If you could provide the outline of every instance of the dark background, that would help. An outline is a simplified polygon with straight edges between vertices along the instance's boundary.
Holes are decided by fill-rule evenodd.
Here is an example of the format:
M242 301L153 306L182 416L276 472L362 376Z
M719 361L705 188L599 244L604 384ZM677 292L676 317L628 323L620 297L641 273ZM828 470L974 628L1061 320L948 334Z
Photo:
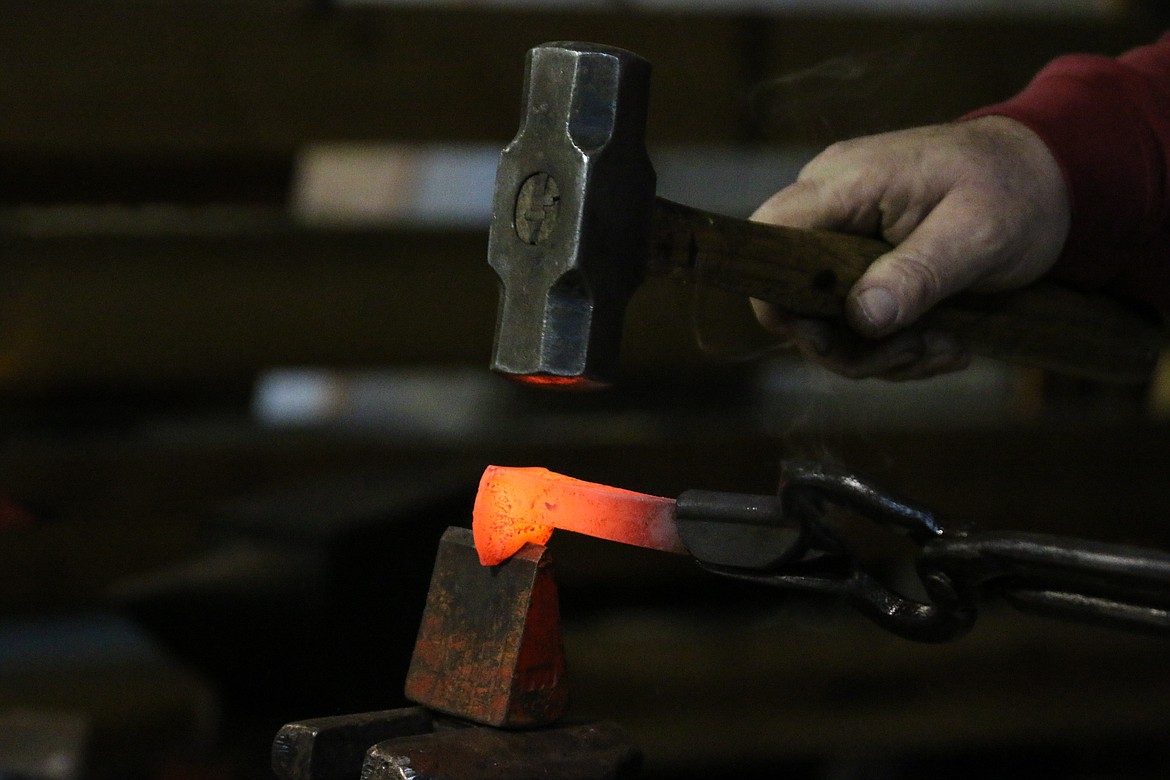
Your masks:
M660 282L639 293L628 317L623 385L601 396L544 396L487 375L497 287L484 259L487 230L400 221L319 225L296 219L290 208L304 149L320 143L504 144L516 129L524 51L548 39L590 40L628 47L654 63L650 149L693 146L804 153L843 137L948 119L1015 93L1044 62L1065 51L1116 53L1157 36L1166 20L1159 4L1121 3L1097 14L910 13L875 5L866 12L644 12L620 4L588 11L209 1L0 4L0 776L197 779L266 778L270 740L282 722L397 706L438 537L447 525L467 525L477 477L486 464L542 465L580 477L667 496L692 488L772 492L782 457L818 457L849 464L958 521L1170 547L1170 402L1164 385L1119 389L981 363L963 379L899 389L836 382L761 342L738 302L703 296L716 324L695 325L695 291ZM1170 773L1165 706L1170 690L1165 641L1027 617L991 603L971 635L949 646L920 646L890 637L844 608L713 581L682 560L558 535L552 544L559 571L575 716L617 720L646 750L648 776L1159 778ZM312 367L331 396L297 425L275 425L257 411L273 369Z

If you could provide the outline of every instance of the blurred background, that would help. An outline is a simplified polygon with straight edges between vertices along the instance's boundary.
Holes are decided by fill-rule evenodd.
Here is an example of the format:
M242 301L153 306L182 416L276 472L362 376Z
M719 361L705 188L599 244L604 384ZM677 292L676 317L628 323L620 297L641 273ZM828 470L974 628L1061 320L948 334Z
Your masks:
M666 281L648 282L630 305L621 386L600 395L544 395L488 373L497 291L484 254L496 155L517 129L524 51L545 40L578 39L629 47L655 65L648 138L663 196L742 217L789 180L815 151L840 138L952 118L1015 93L1052 56L1075 51L1114 54L1158 36L1170 16L1156 0L537 0L461 2L203 0L71 2L1 1L0 21L0 778L179 780L266 779L271 737L288 720L403 706L402 684L439 536L447 525L468 525L477 476L487 464L546 466L578 477L671 497L688 488L774 492L784 457L841 461L956 520L1170 548L1170 364L1144 387L1116 389L982 361L960 375L905 386L839 380L803 363L757 329L743 300ZM554 539L576 716L617 720L645 749L647 777L952 778L1150 778L1170 776L1170 672L1165 642L1016 615L991 603L971 635L950 646L922 647L891 637L843 608L717 582L680 559L578 539Z

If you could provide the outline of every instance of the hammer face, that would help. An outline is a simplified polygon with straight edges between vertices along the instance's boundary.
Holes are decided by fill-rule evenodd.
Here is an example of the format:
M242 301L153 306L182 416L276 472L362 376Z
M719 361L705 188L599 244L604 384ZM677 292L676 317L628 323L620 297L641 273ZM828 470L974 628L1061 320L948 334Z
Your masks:
M650 63L621 49L577 43L556 43L539 46L528 52L522 125L516 137L503 151L498 169L489 246L489 263L499 278L501 288L492 369L528 383L570 387L591 387L609 385L616 371L625 307L642 278L656 181L644 144Z

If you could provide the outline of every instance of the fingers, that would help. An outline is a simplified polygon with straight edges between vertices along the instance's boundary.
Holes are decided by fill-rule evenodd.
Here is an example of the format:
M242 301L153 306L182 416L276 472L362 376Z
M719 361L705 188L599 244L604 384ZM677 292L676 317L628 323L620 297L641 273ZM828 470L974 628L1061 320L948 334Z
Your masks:
M909 330L880 340L871 340L860 337L837 324L819 320L790 318L774 315L771 329L790 340L805 358L849 379L878 378L895 381L926 378L966 368L970 361L970 353L958 339L946 332Z
M925 351L924 341L921 334L904 332L880 342L861 343L857 340L841 337L825 355L813 355L801 350L807 358L844 377L854 379L881 377L908 371L923 359Z
M773 195L752 214L751 220L799 228L832 229L837 227L848 218L848 209L844 200L834 196L817 183L809 181L797 181Z
M752 220L794 227L833 230L863 234L876 234L880 227L880 212L878 206L878 196L885 171L896 166L876 165L863 150L867 143L854 141L835 144L820 153L803 168L797 180L768 199L751 216Z
M813 356L803 352L809 359L842 376L853 379L879 378L891 381L901 381L923 379L966 368L970 361L970 353L952 336L938 331L905 331L876 342L853 338L843 339L824 356Z
M904 381L924 379L965 369L970 365L971 354L959 341L949 334L937 331L926 331L922 333L924 348L922 358L900 369L894 369L881 375L886 381Z

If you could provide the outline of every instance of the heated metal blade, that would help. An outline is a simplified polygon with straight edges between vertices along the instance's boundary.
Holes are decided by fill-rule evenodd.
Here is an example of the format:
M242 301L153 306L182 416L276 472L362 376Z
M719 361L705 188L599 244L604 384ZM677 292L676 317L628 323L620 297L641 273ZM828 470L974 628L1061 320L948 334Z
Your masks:
M687 550L679 536L675 518L675 500L579 480L538 467L524 468L489 466L481 479L473 511L473 530L475 545L482 565L496 565L517 552L526 542L545 543L556 528L632 545L686 555Z

